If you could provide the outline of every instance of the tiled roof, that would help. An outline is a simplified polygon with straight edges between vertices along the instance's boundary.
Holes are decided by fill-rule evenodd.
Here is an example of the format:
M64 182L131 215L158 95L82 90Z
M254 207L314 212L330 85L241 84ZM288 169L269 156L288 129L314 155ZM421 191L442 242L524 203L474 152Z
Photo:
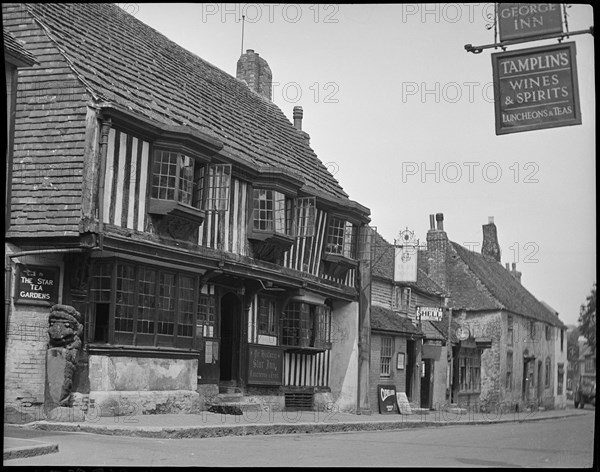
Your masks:
M503 309L556 326L564 327L563 323L539 301L504 267L498 262L493 259L469 250L454 242L450 242L447 253L448 281L450 293L450 306L454 308L472 310L494 310Z
M401 333L406 334L410 334L418 336L422 335L418 328L414 326L410 320L389 309L375 305L374 304L371 308L371 329L376 330Z
M385 279L391 282L393 280L394 252L394 245L386 241L379 233L375 232L372 244L373 244L372 275L378 277ZM405 282L401 283L402 286L409 287L423 293L443 296L444 292L442 288L427 276L426 266L427 262L422 252L418 250L417 257L417 283Z
M325 192L329 196L347 198L346 193L284 114L276 105L249 89L246 84L186 50L113 4L27 3L28 10L59 48L82 83L98 102L107 102L165 125L189 126L220 140L224 144L223 152L237 156L251 165L284 167L303 176L308 187ZM232 65L238 60L232 57Z
M21 45L14 37L11 33L3 29L4 52L9 54L13 59L18 61L19 65L26 66L30 66L36 63L35 56Z

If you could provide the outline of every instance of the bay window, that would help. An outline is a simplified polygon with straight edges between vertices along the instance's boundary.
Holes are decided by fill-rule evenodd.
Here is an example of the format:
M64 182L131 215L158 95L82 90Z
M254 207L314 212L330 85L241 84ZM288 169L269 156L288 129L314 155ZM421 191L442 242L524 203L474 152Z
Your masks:
M293 301L288 304L281 317L281 345L291 347L326 349L331 348L331 309L326 305L313 305L306 303Z
M215 304L214 297L208 302L202 294L197 296L199 280L195 275L166 270L156 267L125 262L116 262L102 261L94 264L90 294L92 305L92 316L88 336L88 341L121 345L157 347L161 346L191 348L196 346L195 339L200 340L203 336L214 335L214 330L195 332L194 326L206 324L214 327L215 313ZM112 323L113 329L111 333L109 329Z
M224 211L228 209L230 195L231 173L231 165L219 164L206 164L184 153L160 149L156 149L154 153L152 168L152 182L149 209L150 214L177 216L201 224L204 218L204 211Z

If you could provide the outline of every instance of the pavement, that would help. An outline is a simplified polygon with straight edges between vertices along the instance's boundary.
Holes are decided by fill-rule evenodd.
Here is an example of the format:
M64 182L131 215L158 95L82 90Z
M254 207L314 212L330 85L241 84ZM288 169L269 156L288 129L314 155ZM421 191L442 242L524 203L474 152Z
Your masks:
M20 425L10 424L11 431L18 429L19 435L7 432L5 423L4 460L57 452L59 446L26 438L27 432L37 430L71 432L83 432L110 435L121 435L154 438L201 438L231 436L339 432L389 430L426 427L439 427L457 425L480 425L512 422L516 423L557 419L589 414L589 410L568 409L524 412L484 413L463 409L451 408L435 411L417 410L410 414L355 414L330 411L265 411L257 408L244 411L241 415L201 412L194 414L165 414L105 417L88 417L83 421L74 422L42 420Z

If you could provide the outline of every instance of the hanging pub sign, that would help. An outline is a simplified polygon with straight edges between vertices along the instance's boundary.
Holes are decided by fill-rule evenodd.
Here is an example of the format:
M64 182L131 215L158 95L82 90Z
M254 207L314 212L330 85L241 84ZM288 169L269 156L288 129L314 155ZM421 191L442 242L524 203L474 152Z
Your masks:
M498 21L500 41L528 38L535 39L536 36L559 33L563 33L561 6L560 4L541 3L498 3Z
M53 305L59 302L58 298L60 277L60 269L57 267L35 266L26 264L16 264L15 297L15 303L28 304L32 304Z
M429 307L417 306L417 321L442 321L442 307Z
M418 241L414 241L414 232L407 229L400 232L399 237L395 242L394 249L395 249L394 258L394 269L393 274L394 282L417 282L417 269Z
M495 99L496 135L581 124L581 116L578 87L575 43L571 42L553 45L491 54L492 59Z

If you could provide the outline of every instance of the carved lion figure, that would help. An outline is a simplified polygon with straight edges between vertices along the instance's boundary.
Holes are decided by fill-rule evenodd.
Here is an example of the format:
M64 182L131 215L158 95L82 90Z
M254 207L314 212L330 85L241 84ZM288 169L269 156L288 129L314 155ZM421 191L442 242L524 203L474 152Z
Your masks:
M49 337L48 348L63 347L72 352L74 358L82 344L81 338L83 334L83 327L81 314L71 306L55 304L50 310L48 331Z

